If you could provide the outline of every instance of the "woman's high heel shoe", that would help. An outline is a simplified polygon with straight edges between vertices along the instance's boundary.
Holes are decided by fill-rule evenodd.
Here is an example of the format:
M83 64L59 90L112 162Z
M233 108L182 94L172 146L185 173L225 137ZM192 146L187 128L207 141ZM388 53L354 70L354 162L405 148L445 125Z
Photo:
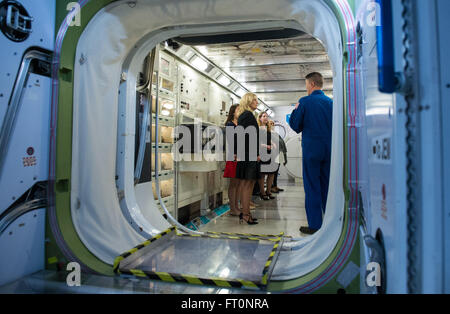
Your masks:
M249 218L247 219L249 220L245 220L243 217L245 216L241 213L239 217L240 220L239 221L241 225L244 221L249 225L255 225L259 223L253 220L251 220L251 216L249 215L244 215Z
M275 199L275 197L271 194L267 194L267 197L270 199Z
M270 200L269 196L265 195L260 195L261 200L267 201Z

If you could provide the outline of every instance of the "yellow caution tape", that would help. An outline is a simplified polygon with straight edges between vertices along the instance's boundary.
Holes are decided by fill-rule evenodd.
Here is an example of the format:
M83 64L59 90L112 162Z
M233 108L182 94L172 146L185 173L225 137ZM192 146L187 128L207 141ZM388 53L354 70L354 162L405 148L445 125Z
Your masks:
M156 272L154 273L160 277L162 281L171 282L176 282L176 281L170 274L163 272Z

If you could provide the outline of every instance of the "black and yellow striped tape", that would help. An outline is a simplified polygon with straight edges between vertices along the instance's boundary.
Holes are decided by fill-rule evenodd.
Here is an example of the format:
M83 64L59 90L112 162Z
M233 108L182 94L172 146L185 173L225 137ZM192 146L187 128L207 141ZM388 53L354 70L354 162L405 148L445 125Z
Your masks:
M119 266L121 261L128 257L139 250L147 246L153 242L172 232L176 231L176 227L170 227L170 228L148 240L128 251L124 253L117 257L114 261L113 269L115 273L120 273Z
M238 235L234 235L230 233L227 236L225 233L219 234L185 234L177 233L177 236L192 237L210 238L223 239L231 239L236 240L243 239L257 241L264 240L266 241L277 242L281 240L281 237L271 238L273 237L268 236L256 235L250 236Z
M284 233L277 235L265 235L243 234L237 234L221 232L208 232L208 234L179 234L176 227L172 227L139 245L116 258L114 262L114 272L118 274L122 274L168 282L176 282L201 285L209 285L227 288L239 288L254 289L265 288L268 282L269 270L272 264L274 257L282 239ZM246 239L258 241L263 240L276 242L275 243L263 270L263 276L261 282L256 282L240 279L231 279L229 280L221 278L203 278L191 275L178 274L163 272L142 271L137 269L125 270L119 270L120 262L131 255L135 253L139 250L149 245L153 242L174 231L175 231L177 236L202 237L206 237L220 239Z
M284 232L279 233L281 234L275 235L259 234L255 234L237 233L219 232L206 231L205 233L207 234L228 235L235 236L239 236L258 237L273 237L278 238L284 236Z
M281 238L278 238L278 241L275 243L273 248L265 265L263 271L263 276L261 281L264 286L266 286L268 282L269 270L272 263L277 250L280 244Z
M180 274L176 274L164 272L159 272L145 271L134 269L122 271L122 274L132 275L138 277L145 278L153 280L158 280L166 282L174 282L201 285L217 286L224 288L235 288L258 289L264 287L259 283L254 282L246 280L238 279L227 280L222 278L217 278L213 277L207 278L203 278L191 275Z

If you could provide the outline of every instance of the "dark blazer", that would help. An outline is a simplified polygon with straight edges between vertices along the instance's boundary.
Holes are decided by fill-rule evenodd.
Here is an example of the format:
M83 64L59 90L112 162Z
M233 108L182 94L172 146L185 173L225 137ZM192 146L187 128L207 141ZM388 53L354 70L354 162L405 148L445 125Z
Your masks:
M249 134L245 134L245 161L256 161L256 157L260 155L259 150L259 127L256 119L253 113L249 111L245 111L239 116L238 121L238 126L242 126L244 129L253 128L254 128L254 133L252 134L256 133L256 137L257 136L255 145L257 150L257 156L250 156L250 140L256 140L254 139L250 139L250 138ZM238 156L243 153L238 151ZM242 140L238 138L238 141Z

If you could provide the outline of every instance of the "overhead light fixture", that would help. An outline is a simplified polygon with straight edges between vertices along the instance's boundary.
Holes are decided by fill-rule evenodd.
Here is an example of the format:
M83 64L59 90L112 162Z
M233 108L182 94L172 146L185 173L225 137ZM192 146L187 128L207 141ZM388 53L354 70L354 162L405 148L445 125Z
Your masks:
M257 105L259 106L257 107L259 111L264 111L265 110L265 106L263 104L259 104L261 105Z
M228 79L225 75L221 75L218 80L218 82L224 86L229 86L231 82L230 79Z
M163 106L165 108L169 110L170 110L174 109L174 105L171 103L164 103Z
M269 116L273 118L274 116L274 112L272 110L268 109L266 112Z
M170 111L166 110L162 110L161 113L161 114L165 116L169 116L170 115Z
M204 46L197 46L197 49L204 55L208 54L208 49Z
M236 91L236 93L239 97L243 97L246 93L246 91L244 89L240 88Z
M189 60L195 55L193 51L189 49L188 51L187 49L184 56L185 60ZM186 47L185 48L186 50Z
M208 63L204 60L197 56L193 56L195 57L191 60L191 64L197 69L201 71L205 71L208 67Z

